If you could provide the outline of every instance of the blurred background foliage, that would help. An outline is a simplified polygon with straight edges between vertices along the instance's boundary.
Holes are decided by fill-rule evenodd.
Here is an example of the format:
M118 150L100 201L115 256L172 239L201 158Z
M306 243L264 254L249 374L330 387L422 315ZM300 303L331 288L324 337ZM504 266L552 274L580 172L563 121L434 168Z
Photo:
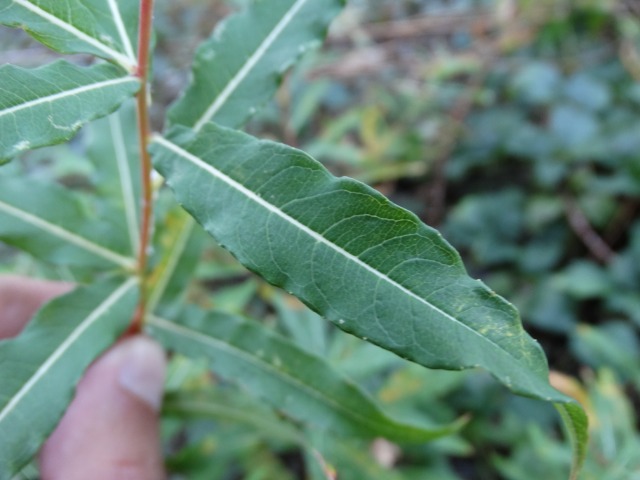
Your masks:
M481 279L519 307L525 326L548 354L554 385L582 401L591 416L591 450L581 479L612 480L640 479L640 438L636 413L640 400L640 1L631 0L351 0L321 49L310 53L285 78L277 97L249 124L251 133L291 144L311 153L337 175L348 175L367 182L438 229L461 252L471 275ZM469 422L458 434L420 446L395 445L383 440L357 440L305 430L195 364L177 356L172 361L164 434L173 478L204 479L325 479L338 472L338 479L565 479L570 454L552 407L509 394L484 373L427 371L333 328L295 300L252 276L209 240L195 238L184 265L198 265L194 274L185 266L177 278L176 296L190 278L187 294L194 302L256 317L309 351L322 356L399 416L442 425L469 413ZM165 109L189 80L189 66L194 49L222 17L246 4L248 0L160 0L158 4L154 92L156 128L161 128ZM77 190L98 190L98 168L84 162L86 134L69 145L36 151L10 167L29 175L55 179ZM54 56L14 30L2 31L0 61L35 67ZM0 245L1 270L81 281L84 272L39 264ZM167 198L158 226L178 222ZM185 391L203 401L188 407L180 403Z

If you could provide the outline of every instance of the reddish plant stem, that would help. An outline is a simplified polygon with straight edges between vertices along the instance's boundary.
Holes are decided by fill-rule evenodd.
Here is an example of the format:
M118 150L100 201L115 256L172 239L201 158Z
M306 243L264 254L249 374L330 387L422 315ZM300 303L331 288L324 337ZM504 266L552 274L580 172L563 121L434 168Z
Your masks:
M144 320L147 291L146 273L147 269L148 249L151 234L152 214L152 185L151 178L152 166L150 156L148 152L148 142L151 132L148 101L149 65L150 44L153 10L153 0L141 0L140 11L138 46L138 66L135 74L140 79L141 87L137 95L137 110L142 191L141 224L137 271L141 281L141 297L135 315L127 333L133 334L140 331Z

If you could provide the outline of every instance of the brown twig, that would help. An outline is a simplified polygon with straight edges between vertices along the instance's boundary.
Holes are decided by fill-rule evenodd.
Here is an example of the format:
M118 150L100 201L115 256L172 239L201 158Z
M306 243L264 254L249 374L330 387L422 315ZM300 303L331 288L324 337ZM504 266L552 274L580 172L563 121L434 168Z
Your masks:
M426 36L434 36L449 35L459 29L465 29L470 31L475 35L486 33L492 28L495 22L495 14L491 12L482 11L462 14L433 15L416 17L399 20L388 21L368 24L361 29L363 33L376 42L399 39L405 39ZM346 39L344 36L333 35L329 41L340 41Z
M593 257L601 263L606 264L612 261L616 254L595 230L591 225L588 219L575 200L565 194L564 201L566 215L570 226L576 235L587 248Z
M135 316L128 332L133 333L140 331L144 319L147 287L146 276L148 253L152 219L152 188L151 173L152 169L150 156L148 152L148 143L151 132L149 117L149 110L148 99L150 39L152 26L153 0L142 0L140 6L140 15L138 49L138 63L136 73L141 82L141 87L137 95L137 108L141 177L143 194L141 211L141 228L137 271L141 281L141 296Z
M448 160L457 144L464 127L463 123L471 111L476 93L481 87L489 70L485 67L473 76L468 85L468 90L466 94L460 97L452 108L440 135L441 140L438 153L433 163L431 181L426 185L425 194L425 202L427 206L426 217L427 223L433 226L439 225L443 219L446 207L446 197L448 188L445 169Z

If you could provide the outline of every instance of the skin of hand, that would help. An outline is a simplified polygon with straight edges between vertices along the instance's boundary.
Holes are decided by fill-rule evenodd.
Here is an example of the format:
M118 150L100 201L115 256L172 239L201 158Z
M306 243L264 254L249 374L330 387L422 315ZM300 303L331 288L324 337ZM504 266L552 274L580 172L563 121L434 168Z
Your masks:
M161 402L167 361L161 347L146 336L138 335L121 340L93 363L88 369L77 387L74 399L56 429L43 446L39 457L42 480L160 480L165 479L159 437L158 413ZM74 286L66 283L38 280L9 275L0 277L0 339L16 336L42 304L52 298L70 291Z

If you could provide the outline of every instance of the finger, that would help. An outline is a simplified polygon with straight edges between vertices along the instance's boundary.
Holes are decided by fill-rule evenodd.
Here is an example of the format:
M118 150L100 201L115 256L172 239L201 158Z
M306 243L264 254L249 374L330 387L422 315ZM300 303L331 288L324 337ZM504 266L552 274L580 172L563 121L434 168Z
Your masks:
M162 395L166 364L164 353L161 347L147 337L139 336L121 341L91 366L78 386L73 402L55 431L45 444L40 455L42 480L159 480L164 478L159 440L158 413Z
M56 282L12 275L1 275L0 280L0 338L7 338L17 335L40 307L49 300L73 289L73 284L64 282Z

